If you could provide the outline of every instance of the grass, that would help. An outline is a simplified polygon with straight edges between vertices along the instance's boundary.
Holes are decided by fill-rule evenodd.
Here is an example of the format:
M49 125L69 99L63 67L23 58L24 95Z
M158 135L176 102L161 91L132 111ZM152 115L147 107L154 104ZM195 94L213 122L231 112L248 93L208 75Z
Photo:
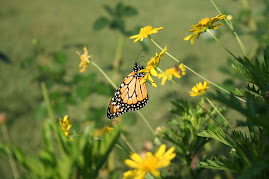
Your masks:
M122 74L115 76L110 68L115 54L116 44L118 36L117 32L106 29L98 32L94 31L92 27L95 20L101 16L108 16L103 8L104 4L115 6L116 2L95 0L89 1L77 1L73 0L65 1L38 1L28 0L22 1L14 0L2 2L3 6L0 11L1 24L0 29L0 51L8 56L12 62L9 64L0 61L1 78L0 83L1 90L0 103L1 112L7 113L9 134L12 143L30 153L36 152L40 145L42 121L33 121L32 112L42 99L40 86L31 80L36 73L38 69L20 69L20 62L32 52L32 39L37 39L46 51L51 52L60 50L65 52L68 57L67 67L68 71L67 78L78 71L79 58L75 53L76 48L62 48L73 44L85 44L93 58L110 76L114 76L117 85L132 68L137 56L141 50L141 46L126 38L123 55ZM163 48L167 44L169 52L186 64L195 69L202 75L219 84L225 77L218 71L218 67L225 64L229 55L214 42L196 41L194 45L182 39L189 34L190 24L195 24L203 17L212 17L218 14L209 1L182 1L172 0L165 2L161 0L154 0L154 7L151 1L137 1L128 2L139 10L139 15L131 18L127 21L127 26L130 30L137 25L150 25L165 28L157 34L152 36ZM168 110L171 106L170 101L183 94L171 85L162 86L157 82L158 88L152 88L148 85L150 101L141 111L149 120L153 128L163 124L167 119ZM152 141L152 135L139 118L133 127L128 128L128 139L133 143L136 150L140 150L146 140ZM220 40L229 45L235 54L242 55L239 46L231 33L226 32L223 27ZM200 79L187 72L186 78L178 80L187 92ZM11 178L11 171L6 158L0 157L0 178ZM216 1L221 10L228 9L232 12L237 12L238 1ZM145 62L159 50L148 41L150 47L149 52L143 54L142 63ZM161 64L162 70L176 64L166 55ZM70 117L78 119L83 115L74 110ZM104 106L108 104L109 99L100 100L99 105ZM98 72L91 65L85 73ZM87 105L91 105L91 99L99 100L99 96L91 96ZM253 40L246 36L242 40L248 44ZM105 79L98 73L98 79L105 81ZM40 62L47 63L45 56ZM133 114L126 114L126 120ZM106 111L102 117L106 120ZM3 141L1 136L0 141Z

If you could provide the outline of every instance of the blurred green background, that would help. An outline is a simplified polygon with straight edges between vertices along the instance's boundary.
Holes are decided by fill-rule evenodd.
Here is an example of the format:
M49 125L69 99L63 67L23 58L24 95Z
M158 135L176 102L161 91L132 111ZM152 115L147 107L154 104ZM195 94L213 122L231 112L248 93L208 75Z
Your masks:
M228 54L213 40L205 37L195 41L194 45L182 39L190 34L191 25L196 23L204 17L215 17L218 13L210 1L191 0L187 1L170 0L166 1L159 0L143 1L109 1L101 0L79 1L73 0L63 1L19 0L5 1L1 0L0 15L0 51L1 55L0 68L1 75L0 84L1 93L0 98L0 113L6 113L7 118L8 132L10 136L11 143L22 148L25 152L36 153L41 147L41 130L43 121L47 116L42 107L43 100L39 81L50 83L43 74L42 67L64 70L53 82L69 81L68 85L51 85L48 90L52 93L58 91L60 95L74 95L73 91L79 92L75 83L70 82L77 75L81 77L91 75L86 80L90 87L97 83L98 88L94 88L81 99L75 99L73 105L61 106L54 111L57 118L63 117L64 113L69 115L74 124L74 129L79 133L78 126L89 121L99 122L100 127L111 123L106 116L107 106L114 92L104 77L90 64L84 73L79 73L78 65L80 61L75 51L79 50L82 54L82 46L86 45L95 62L100 65L103 69L114 81L118 85L132 69L138 55L143 48L139 42L135 43L125 36L121 63L118 71L113 70L113 64L118 41L120 35L119 31L108 28L98 31L94 30L93 25L100 16L111 18L104 8L105 4L113 8L120 2L136 8L138 14L124 19L126 29L130 31L138 26L142 27L148 25L155 27L165 27L157 34L152 35L153 39L163 47L167 44L170 53L208 79L220 84L229 76L220 72L219 67L227 65ZM149 103L141 111L146 117L154 129L164 124L169 118L170 101L180 97L186 98L186 94L180 91L167 81L164 87L160 85L161 80L155 80L158 88L153 88L148 83ZM144 123L135 112L129 112L122 117L127 138L134 146L136 150L140 151L147 140L152 141L153 137ZM223 25L217 33L220 40L236 55L244 56L231 31ZM217 0L216 3L220 10L235 17L244 7L244 1L234 0ZM194 84L202 80L187 71L187 75L180 79L176 79L187 93ZM147 38L143 43L149 49L142 53L139 62L145 66L147 61L159 51ZM12 178L11 170L7 159L1 155L0 162L0 178ZM248 54L254 47L255 39L247 33L240 33L240 38L246 46ZM176 64L170 57L164 56L160 65L160 69L170 68ZM252 27L245 24L236 24L245 32L250 31ZM250 1L250 7L254 9L262 3ZM229 113L227 117L233 119L233 113ZM0 136L0 141L4 142L1 134ZM62 100L56 100L58 104Z

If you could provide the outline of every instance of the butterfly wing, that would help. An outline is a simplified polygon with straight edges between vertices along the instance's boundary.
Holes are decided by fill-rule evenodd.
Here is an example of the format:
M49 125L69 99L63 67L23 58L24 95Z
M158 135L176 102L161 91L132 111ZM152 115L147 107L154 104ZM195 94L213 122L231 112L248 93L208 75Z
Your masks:
M139 74L136 72L140 70L139 64L138 67L135 65L134 69L123 81L115 93L110 102L108 108L107 112L107 116L109 119L113 119L129 111L133 111L138 110L145 106L147 104L148 100L148 95L146 85L145 83L141 84L140 83L143 78L143 74Z

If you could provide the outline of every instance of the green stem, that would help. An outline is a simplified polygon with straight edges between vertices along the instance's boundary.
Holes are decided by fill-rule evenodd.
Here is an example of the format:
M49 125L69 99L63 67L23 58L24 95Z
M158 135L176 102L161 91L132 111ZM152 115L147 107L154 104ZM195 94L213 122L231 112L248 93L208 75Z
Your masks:
M206 81L207 81L214 86L218 88L226 93L231 95L231 93L218 85L202 76L193 70L189 67L182 63L185 67L187 69L199 77ZM150 36L150 38L153 43L154 44L161 50L163 50L163 48L161 48ZM167 52L165 53L177 62L179 63L179 60L178 60L170 54ZM239 97L235 96L238 99L243 102L247 102L245 100Z
M105 77L114 88L117 89L117 86L115 84L106 74L95 62L91 62ZM154 131L148 121L143 114L139 111L136 112L139 114L140 118L141 117L148 127L153 135L154 135Z
M216 107L211 101L212 100L210 100L206 97L205 96L206 99L210 104L217 112L222 118L225 122L226 121L227 124L231 127L232 127L225 117L224 117Z
M113 66L116 71L118 70L119 66L121 61L122 55L124 44L124 36L121 32L119 35L118 42L115 55Z
M128 141L125 136L121 133L120 134L120 135L124 142L125 142L132 152L132 153L136 153L134 148L132 146Z
M91 61L91 64L95 66L104 76L113 87L113 88L117 89L117 86L115 84L106 74L99 66L99 64L98 66L95 62Z
M226 18L224 19L227 24L233 32L242 50L245 56L247 57L246 50L246 49L238 35L235 31L232 25L233 24L230 24ZM210 0L213 5L219 13L219 14L223 14L222 13L216 5L213 0Z
M55 130L54 136L55 134L55 138L57 142L58 147L60 151L60 153L63 153L64 150L63 150L60 140L59 135L56 134L57 128L54 115L53 112L50 101L47 90L46 85L44 82L41 82L41 88L43 96L45 102L49 117L51 121L54 132Z

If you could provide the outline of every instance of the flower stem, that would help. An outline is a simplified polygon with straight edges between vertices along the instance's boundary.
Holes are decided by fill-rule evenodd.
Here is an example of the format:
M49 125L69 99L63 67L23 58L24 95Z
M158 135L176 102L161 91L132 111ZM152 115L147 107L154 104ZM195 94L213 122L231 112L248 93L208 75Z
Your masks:
M18 179L19 177L18 170L16 164L9 148L8 149L8 157L10 165L14 179ZM1 124L3 136L4 140L6 145L9 146L10 142L10 139L9 139L7 127L5 123L4 123L2 124Z
M91 61L91 65L92 63L104 76L113 87L113 88L117 89L117 86L115 84L106 74L99 66L99 64L98 66L95 62Z
M185 67L187 69L199 77L206 81L207 81L211 84L223 91L228 94L232 94L231 93L218 85L202 76L193 70L189 67L182 63ZM165 53L177 62L179 63L179 60L177 59L173 56L167 52ZM150 36L150 38L153 43L154 44L161 50L163 50L163 48L161 48ZM245 100L239 97L235 96L238 99L243 102L247 102Z
M210 100L206 97L205 96L206 99L210 104L217 112L227 124L231 127L232 127L225 117L224 117L216 107L211 101L212 100Z
M115 84L106 74L96 63L92 61L91 63L102 73L112 86L116 89L117 89L117 86ZM139 114L140 118L141 117L148 127L153 135L154 135L154 131L150 125L148 121L143 114L139 111L136 112Z
M134 148L132 146L128 141L125 136L121 133L120 134L120 135L124 142L125 142L132 152L132 153L136 153Z
M238 35L235 31L231 23L230 24L226 18L224 19L227 24L233 32L242 50L245 56L247 57L246 50L246 49ZM219 13L219 14L223 14L222 13L216 5L213 0L210 0L213 5Z

